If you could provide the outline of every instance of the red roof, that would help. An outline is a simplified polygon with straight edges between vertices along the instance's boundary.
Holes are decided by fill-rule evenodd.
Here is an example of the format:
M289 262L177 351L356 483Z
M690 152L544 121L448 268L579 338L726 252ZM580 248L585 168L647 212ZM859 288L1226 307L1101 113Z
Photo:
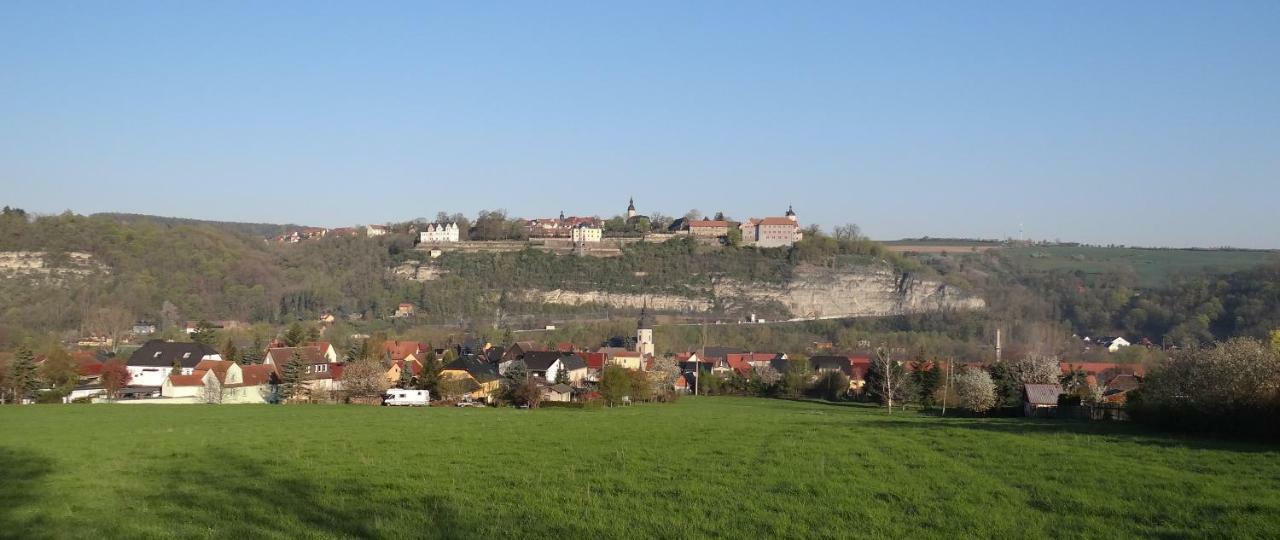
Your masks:
M256 386L268 383L274 370L272 366L261 364L255 365L247 365L241 367L242 373L243 385L248 386Z
M204 386L203 378L207 372L202 371L197 371L190 375L170 375L168 378L171 386Z
M760 225L786 225L798 227L797 223L786 217L766 217L756 222Z
M576 350L576 346L570 342L561 342L556 344L556 350L559 352L573 352Z
M743 375L751 373L752 367L745 358L746 355L730 354L725 360L733 370Z
M402 360L411 354L416 355L420 350L420 343L416 341L384 341L384 350L390 354L393 361L398 361Z
M731 226L730 222L721 220L700 220L696 221L690 221L688 225L691 228L699 227L716 228L726 228Z
M594 352L590 352L579 355L583 357L587 364L588 368L593 369L602 369L606 361L607 357L606 353Z

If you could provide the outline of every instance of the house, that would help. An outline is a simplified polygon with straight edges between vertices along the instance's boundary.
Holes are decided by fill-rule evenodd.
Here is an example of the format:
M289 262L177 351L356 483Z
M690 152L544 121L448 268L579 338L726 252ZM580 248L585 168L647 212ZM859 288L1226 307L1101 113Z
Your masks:
M727 221L719 220L695 220L688 222L688 228L690 235L695 237L712 238L722 238L728 236L730 228L735 225Z
M324 357L331 363L335 363L339 362L339 358L335 348L327 341L317 341L313 342L305 342L301 346L316 347L320 349Z
M154 334L157 330L156 324L154 322L146 321L137 321L132 328L132 333L137 336Z
M583 223L572 228L570 233L571 241L576 244L593 243L598 243L602 241L603 235L603 228Z
M335 373L334 367L340 364L330 363L323 350L316 346L302 346L298 347L277 347L269 348L263 360L263 364L271 367L277 377L284 378L286 366L296 356L302 365L303 372L302 377L306 382L307 390L311 392L327 392L340 389L339 377Z
M172 370L177 366L180 374L191 375L202 360L221 360L220 355L210 347L197 343L184 343L159 340L151 340L132 353L125 365L131 377L130 386L153 387L158 388L162 386Z
M1025 384L1024 389L1024 415L1030 417L1038 417L1053 416L1057 410L1059 397L1063 392L1062 386L1057 384Z
M1121 374L1112 378L1102 386L1102 401L1105 403L1123 405L1127 402L1128 393L1141 387L1142 383L1140 377L1132 374Z
M421 342L413 341L392 340L383 342L384 351L391 362L398 362L407 360L420 363L425 357L424 351L430 350L429 346Z
M419 233L419 244L457 243L460 238L460 230L457 223L432 223L425 226Z
M365 233L367 237L374 237L383 236L388 233L388 228L383 225L376 225L370 224L365 227Z
M267 400L272 392L272 386L279 381L273 377L272 367L264 365L242 366L234 362L218 360L207 360L201 362L191 375L170 375L161 388L161 396L166 398L183 399L204 403L261 403Z
M544 348L536 343L531 341L518 341L508 346L501 356L502 363L506 363L515 360L522 359L524 355L530 352L542 351Z
M768 248L777 247L787 247L802 239L803 234L798 223L798 219L793 209L789 207L784 217L767 217L762 219L750 218L739 225L742 236L743 245Z
M619 351L610 355L607 364L620 366L626 369L637 370L643 370L645 366L645 358L640 352L630 351Z
M392 315L393 318L404 318L413 317L416 313L416 309L414 305L410 303L402 303L397 306L396 310Z
M496 366L475 355L467 354L461 356L442 368L440 375L442 379L451 379L460 383L463 389L463 393L461 397L491 402L501 387L501 379Z
M585 362L577 354L565 355L556 351L533 351L525 354L523 358L529 376L540 377L550 381L556 381L560 372L566 368L563 358L574 358L574 364L578 372L579 381L586 377Z
M560 357L561 369L566 375L572 386L580 386L588 380L589 370L586 360L581 355L574 353L564 354Z
M572 387L566 384L560 383L553 383L541 378L532 378L540 389L542 401L555 402L570 402L572 398Z
M1122 337L1103 337L1097 339L1095 342L1100 346L1105 347L1109 352L1113 353L1124 347L1128 347L1132 344Z

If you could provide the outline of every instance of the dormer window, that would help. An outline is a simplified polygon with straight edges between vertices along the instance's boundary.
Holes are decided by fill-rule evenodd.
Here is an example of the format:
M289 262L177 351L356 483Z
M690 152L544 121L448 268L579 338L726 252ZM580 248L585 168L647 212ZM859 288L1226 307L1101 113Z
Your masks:
M182 357L184 359L189 359L189 358L191 354L190 352L186 352L188 353L184 353Z
M162 352L158 351L154 353L153 358L157 358L160 357L161 353Z

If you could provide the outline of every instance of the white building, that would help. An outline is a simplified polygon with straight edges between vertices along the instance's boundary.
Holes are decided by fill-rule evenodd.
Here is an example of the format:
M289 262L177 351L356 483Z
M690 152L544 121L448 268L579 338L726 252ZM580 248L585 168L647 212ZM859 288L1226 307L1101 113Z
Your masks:
M130 386L140 386L161 387L176 366L181 375L192 375L197 365L203 360L221 360L220 355L212 349L199 343L184 343L153 340L145 344L131 355L125 366L131 377Z
M419 239L421 244L429 244L453 242L458 242L460 237L460 232L456 223L433 223L426 226L419 234Z
M603 229L583 223L578 225L571 230L571 236L572 242L576 244L581 243L596 243L601 242L603 235Z
M366 236L371 237L383 236L388 233L387 227L383 225L367 225L365 229Z

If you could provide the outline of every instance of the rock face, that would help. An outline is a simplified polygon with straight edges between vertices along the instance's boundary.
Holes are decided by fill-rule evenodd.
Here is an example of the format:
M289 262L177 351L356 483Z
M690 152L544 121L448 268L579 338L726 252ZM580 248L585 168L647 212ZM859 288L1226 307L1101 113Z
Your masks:
M92 258L91 254L79 252L70 252L53 254L37 251L0 251L0 277L46 277L56 279L65 277L82 276L105 271L104 267Z
M545 290L529 289L521 292L521 301L577 306L590 304L605 305L614 307L639 309L646 305L651 309L663 311L673 311L690 313L708 311L713 304L709 300L670 295L648 295L591 291Z
M886 267L878 268L873 267L851 271L829 271L818 269L798 269L793 280L787 284L776 285L727 281L716 284L715 295L722 298L746 297L758 302L775 301L786 307L794 318L805 319L898 315L953 310L973 310L986 308L984 300L970 296L955 288L938 282L918 279L897 273Z
M984 300L969 295L951 286L898 273L887 267L869 267L852 270L837 271L809 268L797 269L794 279L784 284L761 284L726 280L718 282L710 293L723 304L740 304L745 303L782 305L794 319L811 319L897 315L954 310L978 310L986 308ZM595 291L525 290L523 300L565 305L599 304L622 308L639 308L646 303L653 309L691 313L709 310L713 304L710 297L694 298L671 295L650 295L611 293Z

